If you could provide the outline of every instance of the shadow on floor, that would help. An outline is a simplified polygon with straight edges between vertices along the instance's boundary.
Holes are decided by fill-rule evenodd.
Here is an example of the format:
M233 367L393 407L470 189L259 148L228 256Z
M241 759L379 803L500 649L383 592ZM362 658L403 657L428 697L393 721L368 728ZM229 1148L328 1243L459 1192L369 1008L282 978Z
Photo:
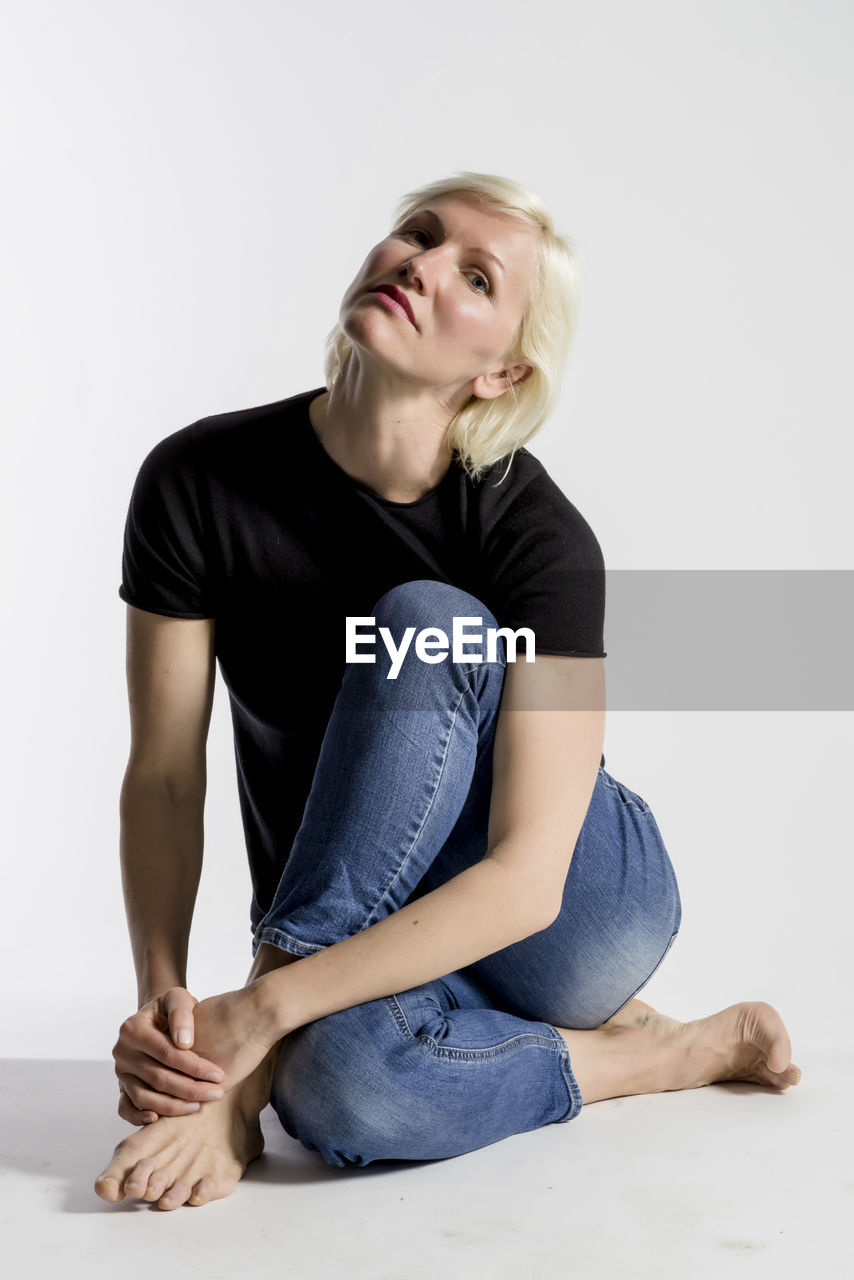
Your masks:
M65 1182L66 1193L63 1210L68 1213L160 1212L153 1205L131 1200L115 1205L101 1201L92 1189L95 1177L102 1171L118 1142L138 1130L121 1120L116 1111L117 1087L111 1060L4 1059L0 1063L0 1169ZM309 1152L283 1131L273 1110L268 1107L261 1117L266 1146L264 1154L251 1164L244 1177L245 1182L289 1184L322 1183L349 1177L380 1176L389 1169L380 1165L362 1169L338 1169L327 1165L317 1153Z

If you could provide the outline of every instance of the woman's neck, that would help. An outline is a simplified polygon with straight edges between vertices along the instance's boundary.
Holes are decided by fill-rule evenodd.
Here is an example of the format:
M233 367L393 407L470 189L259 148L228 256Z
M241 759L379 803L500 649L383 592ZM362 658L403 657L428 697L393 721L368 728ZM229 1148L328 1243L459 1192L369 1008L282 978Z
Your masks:
M367 388L344 385L340 376L331 390L315 398L308 407L311 423L327 454L348 474L387 500L402 503L417 501L438 486L451 465L452 453L447 441L447 426L441 424L439 412L434 405L431 410L410 398L391 399L370 393Z

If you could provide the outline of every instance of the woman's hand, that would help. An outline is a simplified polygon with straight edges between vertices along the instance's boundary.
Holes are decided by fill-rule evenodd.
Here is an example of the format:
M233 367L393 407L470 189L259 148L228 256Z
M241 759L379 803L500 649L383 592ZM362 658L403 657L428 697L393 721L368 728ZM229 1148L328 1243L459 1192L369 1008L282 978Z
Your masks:
M122 1119L137 1125L150 1124L162 1115L179 1115L198 1110L201 1102L223 1096L223 1073L218 1066L187 1047L178 1047L179 1039L194 1043L194 1012L198 1002L185 988L174 987L149 1001L136 1013L125 1020L120 1028L118 1039L112 1051L121 1095L117 1111Z
M260 989L257 982L251 982L242 989L213 996L198 1003L194 1010L196 1045L206 1058L214 1061L224 1072L223 1087L228 1091L251 1074L281 1037L281 1032L276 1032L269 1019L269 1013L259 998Z

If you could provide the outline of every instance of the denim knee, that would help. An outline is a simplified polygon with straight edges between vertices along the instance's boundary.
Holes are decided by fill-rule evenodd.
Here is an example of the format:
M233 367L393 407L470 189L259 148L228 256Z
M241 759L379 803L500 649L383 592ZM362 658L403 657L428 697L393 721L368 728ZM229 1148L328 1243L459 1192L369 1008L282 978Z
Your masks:
M493 1007L481 993L470 1008L464 1001L473 984L461 974L453 974L449 986L445 979L333 1014L301 1028L284 1039L270 1099L285 1130L310 1150L317 1150L331 1166L365 1165L378 1160L431 1160L452 1157L551 1122L564 1122L578 1113L582 1104L565 1044L554 1027L522 1021Z
M424 1146L426 1111L413 1106L411 1086L419 1067L410 1059L424 1053L417 1044L408 1043L394 1033L393 1020L383 999L326 1016L293 1032L282 1043L270 1100L285 1130L309 1150L317 1150L328 1164L339 1167L361 1166L380 1159L418 1159Z
M407 580L390 589L375 604L372 611L379 625L387 625L392 619L420 629L427 627L438 627L449 632L453 617L482 617L484 627L497 627L498 623L493 614L479 598L460 588L437 580Z
M434 686L448 681L459 690L468 687L481 700L486 685L490 685L494 697L499 698L507 659L505 638L494 615L480 599L466 591L449 584L433 580L411 580L390 588L374 605L371 614L375 631L375 654L353 660L372 664L373 677L383 683L392 682L412 688L404 697L409 699L408 708L422 710L433 706Z

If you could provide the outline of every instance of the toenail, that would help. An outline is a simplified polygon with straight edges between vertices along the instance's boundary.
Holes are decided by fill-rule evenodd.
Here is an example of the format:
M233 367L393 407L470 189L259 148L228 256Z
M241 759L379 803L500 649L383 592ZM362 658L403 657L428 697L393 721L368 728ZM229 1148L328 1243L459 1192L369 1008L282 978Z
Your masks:
M101 1184L105 1184L110 1183L114 1185L118 1185L115 1178L110 1177L102 1176L96 1179L96 1183Z

